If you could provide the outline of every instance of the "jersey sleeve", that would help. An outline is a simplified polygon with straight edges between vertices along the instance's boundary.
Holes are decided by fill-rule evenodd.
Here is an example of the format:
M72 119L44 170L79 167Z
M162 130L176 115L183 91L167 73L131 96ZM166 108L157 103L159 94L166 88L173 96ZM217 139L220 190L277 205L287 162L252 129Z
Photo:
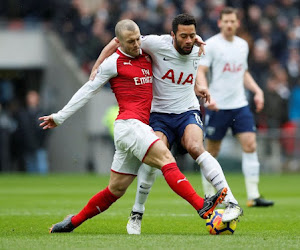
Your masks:
M211 44L208 40L206 43L205 50L205 55L201 56L201 60L199 61L199 65L210 67L213 61L214 56L214 52L212 42Z
M246 50L246 56L247 54L246 58L245 65L245 70L248 70L248 62L249 50L249 46L247 42L245 40L246 46L245 44Z
M172 42L172 37L169 35L160 35L162 36L156 35L147 35L141 37L141 47L145 52L149 54L154 53L161 49L166 43L168 43Z
M100 91L102 86L109 81L109 80L117 75L116 57L114 53L111 57L109 57L99 66L97 74L93 81L90 80L83 85L73 96L63 109L56 113L52 114L54 122L58 125L62 124L63 122L76 112L82 107L94 96Z

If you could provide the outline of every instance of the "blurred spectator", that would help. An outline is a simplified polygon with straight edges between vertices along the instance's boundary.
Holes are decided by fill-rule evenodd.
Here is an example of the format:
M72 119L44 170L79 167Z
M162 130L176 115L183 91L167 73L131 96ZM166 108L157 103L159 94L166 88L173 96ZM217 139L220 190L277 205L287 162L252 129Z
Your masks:
M289 118L291 121L298 122L300 125L300 81L298 77L298 83L292 88L290 100L289 107Z
M288 105L289 91L287 87L287 82L281 82L279 78L273 77L268 79L267 83L267 87L264 94L265 96L265 107L262 113L266 116L266 124L268 128L278 128L288 121ZM279 74L284 74L283 72Z
M47 132L42 129L39 125L38 118L44 115L45 113L39 105L39 95L36 91L32 90L27 93L26 98L26 107L18 112L17 117L18 127L17 134L19 137L17 138L21 148L23 152L20 152L24 158L25 168L28 173L33 173L48 174L48 164L46 146L46 138Z
M101 50L114 35L114 25L119 19L130 18L137 22L143 34L157 34L170 33L172 18L177 14L186 12L195 16L198 23L197 32L206 40L218 32L217 20L221 9L227 5L238 8L241 21L241 25L238 35L245 39L249 44L250 51L249 56L249 70L262 88L267 91L267 98L270 98L270 106L276 106L282 97L282 90L286 89L292 92L292 101L297 92L300 67L299 57L300 41L300 0L253 0L249 1L229 0L131 0L124 1L120 0L49 0L41 2L36 0L22 1L21 6L16 0L0 2L0 18L11 20L15 18L20 18L32 22L41 20L46 21L52 20L53 29L59 33L67 49L74 53L81 68L88 73ZM274 74L274 61L279 63L281 68L285 68L287 76L286 84L278 83L281 76ZM290 115L292 110L294 105L290 103ZM284 99L285 104L290 99ZM273 94L277 97L272 99Z
M10 148L11 140L10 142L12 133L16 130L16 124L12 117L10 116L9 112L5 111L0 102L0 171L10 171L12 166L11 165Z
M299 49L290 49L289 52L289 56L287 62L287 69L290 79L291 87L295 86L300 77L300 53Z

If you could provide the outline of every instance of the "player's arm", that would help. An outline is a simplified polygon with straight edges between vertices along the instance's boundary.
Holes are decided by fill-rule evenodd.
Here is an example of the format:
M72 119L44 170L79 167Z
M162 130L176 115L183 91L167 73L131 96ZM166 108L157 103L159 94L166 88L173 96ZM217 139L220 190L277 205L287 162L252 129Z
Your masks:
M206 77L206 73L208 72L208 67L201 65L198 67L195 84L195 89L194 89L197 96L199 96L204 99L205 102L210 103L210 95L208 89L208 85Z
M264 94L262 90L258 85L251 75L248 70L246 70L244 76L244 84L245 88L249 90L253 93L254 93L254 102L256 106L256 112L260 112L263 109L264 105Z
M104 47L96 61L91 71L91 73L89 79L90 80L94 80L97 73L97 70L100 65L104 60L115 52L119 46L119 42L117 38L115 37Z
M116 66L111 60L108 60L99 67L99 71L94 81L90 80L83 85L73 96L67 104L61 110L56 113L46 116L40 117L39 120L41 121L40 126L44 129L50 129L62 124L68 118L75 113L82 107L94 96L100 91L102 86L111 78L117 75L117 71Z
M208 83L206 75L207 75L209 68L209 67L203 65L199 65L197 72L195 87L195 94L201 97L201 91L206 90L208 91ZM208 109L217 111L218 109L215 101L209 96L209 101L207 101L206 105L205 105Z
M201 56L202 54L205 55L205 46L206 44L199 35L196 35L196 38L195 43L199 48L199 50L198 55Z

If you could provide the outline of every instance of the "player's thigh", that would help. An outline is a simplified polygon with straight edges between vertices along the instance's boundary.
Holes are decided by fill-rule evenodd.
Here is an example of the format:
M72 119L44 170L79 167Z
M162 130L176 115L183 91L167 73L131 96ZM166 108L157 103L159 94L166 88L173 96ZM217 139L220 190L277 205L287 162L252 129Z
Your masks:
M181 143L183 146L189 153L194 159L196 158L205 151L203 143L203 132L201 128L198 125L194 124L191 124L187 125L184 131L184 133L181 139Z
M208 152L214 157L217 157L219 153L221 146L221 142L223 141L219 140L212 140L207 138L205 141L205 147Z
M159 137L161 141L162 140L167 147L170 148L170 147L167 136L162 132L160 131L155 131L155 133L158 137L158 139Z
M243 151L249 153L256 151L256 133L252 132L242 132L244 133L240 133L236 134L236 136L241 145Z
M115 195L119 197L121 197L126 191L129 186L132 182L136 176L128 174L123 174L115 172L112 171L111 174L109 184L109 190Z
M149 149L144 159L143 158L143 163L144 163L152 167L157 167L155 168L161 169L163 166L173 162L175 162L175 160L169 149L167 147L161 140L157 141L149 148Z

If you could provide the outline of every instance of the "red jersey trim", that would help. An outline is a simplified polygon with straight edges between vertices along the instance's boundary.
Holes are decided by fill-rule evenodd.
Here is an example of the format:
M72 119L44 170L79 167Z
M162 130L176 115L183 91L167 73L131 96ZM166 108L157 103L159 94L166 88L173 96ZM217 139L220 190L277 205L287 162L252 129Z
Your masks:
M160 140L159 138L153 142L152 143L148 148L142 160L142 162L143 162L148 153L150 149L154 144L155 143Z
M116 171L111 169L111 172L118 173L116 174L128 175L135 176L135 177L138 175L127 173L118 172Z

